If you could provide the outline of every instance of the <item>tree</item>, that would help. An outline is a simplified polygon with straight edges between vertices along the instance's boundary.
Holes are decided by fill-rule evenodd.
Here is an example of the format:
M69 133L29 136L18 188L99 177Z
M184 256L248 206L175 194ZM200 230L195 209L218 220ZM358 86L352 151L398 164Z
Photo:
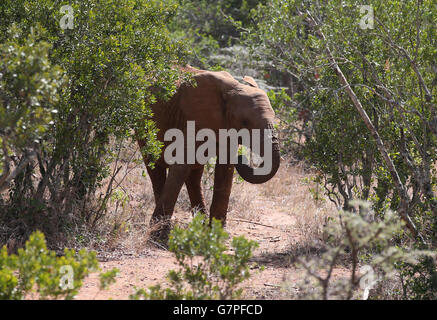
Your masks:
M204 68L210 68L214 63L212 57L217 54L220 48L230 47L240 42L241 30L253 22L250 15L250 11L260 3L265 3L265 0L179 0L180 6L177 17L171 25L171 29L176 37L183 39L189 44L190 53L187 57L193 65Z
M59 99L58 91L64 82L62 69L58 66L51 66L48 55L51 45L44 41L38 42L36 33L32 29L29 37L22 44L17 41L20 31L14 26L10 31L11 39L0 45L0 55L1 59L0 72L0 137L3 165L0 169L0 192L8 188L10 183L22 172L31 160L35 158L38 141L50 127L53 117L58 111L55 106ZM14 170L10 168L14 166L12 155L20 159L16 164Z
M434 239L437 225L436 192L437 181L435 168L437 140L436 129L437 120L435 91L437 84L436 72L437 68L436 29L437 11L433 1L388 1L384 2L368 1L369 7L361 8L361 1L331 1L327 3L318 1L274 1L268 6L259 6L255 13L258 24L247 36L248 41L255 47L258 57L288 74L291 82L289 92L295 104L290 108L292 112L308 110L307 120L311 129L308 139L302 147L302 151L319 173L319 179L326 189L328 197L339 206L349 210L349 202L353 199L371 200L380 215L387 206L396 211L403 219L415 237L423 234L430 240ZM372 28L368 19L373 11L374 21Z

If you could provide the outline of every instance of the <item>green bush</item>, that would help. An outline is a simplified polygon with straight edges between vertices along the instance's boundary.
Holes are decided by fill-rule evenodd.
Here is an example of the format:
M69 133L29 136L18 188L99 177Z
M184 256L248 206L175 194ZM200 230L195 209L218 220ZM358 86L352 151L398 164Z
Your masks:
M229 47L238 43L241 35L241 30L252 23L250 15L251 10L261 3L265 3L265 0L179 0L179 9L177 13L177 17L171 25L171 29L174 33L175 37L183 39L189 49L189 57L190 63L198 67L210 69L221 67L216 65L216 61L211 57L218 53L220 48Z
M378 297L387 297L394 298L392 293L384 292L382 286L385 282L397 283L402 286L400 279L405 273L405 269L399 267L404 265L419 266L421 259L433 260L436 252L403 248L396 244L397 240L403 235L402 222L397 215L389 211L385 211L383 220L375 219L375 212L371 210L369 202L355 201L350 204L359 206L358 212L341 211L339 217L335 219L331 219L325 229L327 242L320 257L299 259L298 264L306 270L306 275L299 285L298 298L309 299L363 299ZM346 262L348 271L343 275L334 277L335 269ZM377 289L379 285L379 293L369 294L370 289ZM417 273L410 275L412 280Z
M141 151L152 159L160 154L160 144L156 138L156 128L152 120L149 105L157 99L149 89L152 85L163 99L174 93L178 72L173 67L181 61L183 50L180 44L172 38L167 26L174 16L177 8L174 1L142 0L105 0L73 1L69 3L73 12L72 29L62 29L60 23L66 13L60 10L67 2L58 0L6 0L0 2L0 118L0 191L7 191L0 194L0 223L3 227L0 237L0 244L11 238L26 239L33 230L42 230L49 241L63 240L85 226L93 228L105 212L113 186L98 194L99 188L120 171L110 172L109 165L117 155L109 141L123 142L127 139L143 138L146 144Z
M169 250L174 253L180 269L176 271L172 270L167 275L171 287L163 289L160 284L146 289L141 289L131 296L132 299L168 300L181 299L191 300L198 299L204 300L209 299L231 299L240 297L242 290L235 287L250 276L248 263L254 249L258 244L243 237L233 237L230 248L225 244L229 236L223 229L219 221L214 220L211 226L208 225L204 215L198 213L186 229L176 227L170 232ZM230 251L234 254L226 253Z
M421 258L417 264L413 264L403 263L398 266L398 269L402 278L402 291L401 296L403 299L420 300L437 300L437 266L436 259L428 256L426 256Z
M437 209L436 190L437 184L435 164L437 160L436 67L437 51L436 36L437 8L432 0L418 1L367 1L374 14L374 25L370 28L361 28L360 23L366 15L360 10L364 2L356 0L348 1L334 0L320 5L320 1L302 0L273 0L267 5L260 5L252 11L255 22L245 34L247 42L253 49L254 57L264 64L267 71L273 66L287 75L280 85L287 85L287 93L292 99L285 106L280 115L286 126L287 140L300 148L292 150L304 155L305 159L320 173L321 183L330 199L339 207L349 211L348 202L354 199L371 200L376 210L382 212L387 208L409 216L427 241L436 243ZM366 125L351 98L346 85L340 81L332 60L336 62L383 143L378 143L374 133ZM413 223L409 222L407 226L414 230ZM300 139L301 134L305 136L305 141ZM389 165L388 157L394 165Z
M287 76L281 84L288 87L286 91L292 101L285 101L279 114L284 125L285 140L296 147L288 150L304 157L318 175L315 180L334 204L348 211L354 210L349 203L355 199L370 201L377 216L382 219L387 209L399 214L417 242L413 247L435 250L437 242L437 173L435 164L437 160L436 67L437 55L436 36L437 8L434 1L380 1L370 0L365 3L373 10L362 10L363 1L328 1L322 7L318 1L303 0L273 1L252 11L256 24L245 33L247 41L253 48L254 57L266 65L266 71L273 65ZM423 298L435 296L436 263L426 259L419 265L400 264L405 267L404 292L401 296ZM367 29L361 23L373 13L373 25ZM406 234L398 243L410 243Z
M47 250L45 239L44 235L40 232L36 232L31 235L24 248L18 250L18 253L9 255L5 245L0 251L0 300L17 300L30 298L47 299L60 299L58 298L73 299L82 285L82 280L92 272L98 270L98 262L94 252L87 252L84 248L77 253L73 249L65 249L63 255L58 257L54 251ZM109 284L114 281L117 270L115 269L100 275L101 281L101 288L105 288Z

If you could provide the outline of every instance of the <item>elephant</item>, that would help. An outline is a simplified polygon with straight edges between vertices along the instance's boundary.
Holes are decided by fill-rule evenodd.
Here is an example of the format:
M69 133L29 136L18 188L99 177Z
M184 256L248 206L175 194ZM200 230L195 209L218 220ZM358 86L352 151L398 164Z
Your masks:
M186 133L188 121L195 121L196 132L202 129L209 129L218 134L219 129L249 130L260 129L262 137L264 129L271 130L270 140L272 148L271 169L268 174L254 175L254 169L249 164L242 161L244 157L238 156L238 163L219 163L215 164L213 196L210 208L210 221L214 218L225 224L235 168L240 176L246 181L257 184L267 182L276 174L280 164L280 153L278 140L273 130L275 115L267 95L256 83L252 77L243 77L244 84L238 81L229 73L225 71L206 71L187 66L181 69L192 74L192 81L186 81L179 84L176 92L168 101L157 101L151 107L154 120L158 129L157 139L163 143L163 150L169 146L170 142L165 140L165 133L170 129L177 128ZM179 193L185 182L192 208L207 214L205 202L201 187L201 180L205 163L200 163L196 160L192 163L169 163L165 160L162 152L160 157L151 167L146 155L144 159L148 174L151 179L156 206L149 224L152 231L151 236L156 239L168 237L170 222ZM140 147L145 146L145 140L137 139ZM198 142L194 148L200 147ZM217 143L217 148L223 147Z

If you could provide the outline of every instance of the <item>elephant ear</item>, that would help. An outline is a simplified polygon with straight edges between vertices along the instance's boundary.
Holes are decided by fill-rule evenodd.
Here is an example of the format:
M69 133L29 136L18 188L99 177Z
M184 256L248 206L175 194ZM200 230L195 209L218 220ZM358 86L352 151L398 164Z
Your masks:
M254 87L259 88L259 87L253 78L249 76L244 76L244 78L242 80L247 83L251 86Z

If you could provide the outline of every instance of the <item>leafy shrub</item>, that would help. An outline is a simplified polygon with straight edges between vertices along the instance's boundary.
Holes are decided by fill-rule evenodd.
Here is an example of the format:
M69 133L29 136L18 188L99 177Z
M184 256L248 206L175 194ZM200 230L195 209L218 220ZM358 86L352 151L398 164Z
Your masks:
M421 258L417 264L412 264L404 263L398 266L402 281L402 292L398 295L404 299L423 300L437 300L437 263L432 257L426 256Z
M82 280L92 272L98 270L98 262L94 252L87 252L84 248L76 253L75 250L65 248L63 256L58 257L54 251L47 250L45 239L44 235L40 232L34 232L26 243L25 248L19 249L17 254L8 255L6 245L0 251L0 300L19 300L28 297L33 298L33 292L40 299L60 299L58 298L73 299L82 285ZM114 269L101 275L101 288L105 288L113 281L118 270Z
M251 23L250 11L260 3L265 3L266 0L179 0L179 9L177 13L177 17L171 25L171 29L175 37L183 39L190 51L188 58L193 65L203 68L217 68L216 59L211 58L219 53L219 49L231 46L238 43L242 29Z
M48 42L38 40L40 29L34 29L22 43L17 40L21 32L15 25L10 28L10 39L0 44L0 138L1 154L0 159L4 159L4 166L0 166L0 191L6 189L13 178L13 173L9 165L11 161L9 156L13 154L20 156L27 153L26 161L34 151L35 146L49 128L54 116L58 111L55 106L59 99L59 90L64 83L63 70L58 66L50 64L49 53L52 46ZM16 170L15 175L19 173L24 167L23 165Z
M92 229L104 214L111 196L112 186L98 194L106 179L114 178L118 171L110 172L109 165L115 156L109 141L142 138L146 142L141 151L152 159L160 154L160 145L156 138L156 128L152 120L149 105L157 99L148 87L159 87L159 97L166 98L174 92L178 72L172 67L182 59L183 51L179 43L172 39L167 26L177 10L174 1L142 0L106 0L72 1L70 5L73 12L73 29L61 29L60 22L66 13L60 11L65 2L58 0L6 0L0 2L0 143L0 191L7 191L0 194L0 243L10 239L25 240L34 229L42 230L49 241L64 240L84 225Z
M361 208L357 213L344 211L340 213L339 220L330 220L325 230L327 241L324 252L320 257L299 260L299 265L306 270L306 277L299 285L298 298L327 299L331 298L340 299L356 299L367 298L369 291L362 293L366 290L374 289L376 285L385 281L400 281L399 265L406 264L416 267L422 258L432 259L435 254L427 251L402 248L396 244L396 240L402 233L402 223L398 216L389 211L385 212L383 220L375 219L374 213L370 208L370 204L362 201L355 201L350 205L357 205ZM346 275L335 279L333 275L336 267L344 261L350 261L351 265Z
M437 184L435 164L437 160L436 70L436 34L437 8L434 1L428 0L417 2L368 0L365 4L370 6L374 15L374 25L367 29L360 26L366 15L361 11L363 1L329 1L321 5L321 1L301 0L273 0L267 5L260 5L252 11L255 23L247 28L246 37L253 50L254 56L265 64L266 71L272 66L288 75L281 84L287 86L287 93L292 99L280 115L286 120L291 119L297 114L302 121L285 122L288 136L304 134L305 140L299 146L306 160L321 174L321 183L329 197L339 207L349 211L348 202L354 199L372 200L375 210L382 212L388 208L402 215L412 233L429 242L436 242L437 203L436 190ZM362 107L361 116L357 110L357 103L353 103L349 86ZM339 80L337 70L341 70L348 85ZM363 119L363 109L368 117L367 125ZM334 60L339 69L334 68Z
M273 66L287 76L281 79L281 85L287 85L286 93L292 101L284 101L280 115L287 141L296 146L287 150L301 155L316 172L318 182L330 201L347 211L353 210L349 203L355 199L371 201L375 214L382 217L389 208L401 217L417 242L413 247L435 250L437 242L437 173L435 164L437 160L436 67L437 56L436 35L437 8L434 1L427 0L417 2L368 0L366 4L373 10L363 13L363 1L347 1L333 0L320 5L320 1L300 0L273 0L267 5L260 5L252 12L255 22L245 33L246 43L253 48L253 56L265 65L266 72ZM403 283L401 296L405 298L430 298L436 295L436 263L431 259L424 258L420 264L398 264ZM370 28L362 28L366 15L375 21ZM409 242L407 234L401 240Z
M225 244L229 236L223 229L219 221L213 220L211 227L207 223L204 215L198 213L186 229L176 227L170 232L169 250L174 253L180 269L176 271L172 270L168 272L168 279L171 287L163 289L160 284L146 289L141 289L131 296L132 299L148 299L152 300L173 299L229 299L238 298L243 292L235 287L250 276L248 263L253 251L257 246L256 242L247 240L243 237L233 237L230 248ZM232 250L233 254L225 253Z

